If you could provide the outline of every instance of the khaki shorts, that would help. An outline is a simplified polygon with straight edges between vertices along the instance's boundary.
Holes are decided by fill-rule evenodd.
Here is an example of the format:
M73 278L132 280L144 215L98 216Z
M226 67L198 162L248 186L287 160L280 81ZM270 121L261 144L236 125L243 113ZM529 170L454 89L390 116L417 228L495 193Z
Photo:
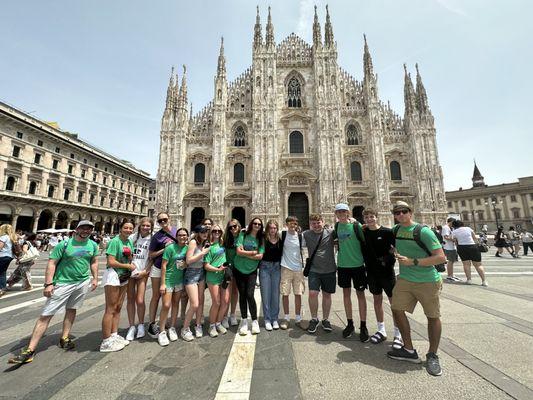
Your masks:
M294 295L302 295L305 291L305 283L302 269L299 271L293 271L287 268L283 267L281 269L280 294L284 296L287 296L291 294L291 286Z
M425 315L429 318L440 318L440 307L439 296L442 289L442 281L434 282L411 282L404 279L398 278L393 290L392 303L391 307L393 310L406 311L412 314L418 301L422 305Z

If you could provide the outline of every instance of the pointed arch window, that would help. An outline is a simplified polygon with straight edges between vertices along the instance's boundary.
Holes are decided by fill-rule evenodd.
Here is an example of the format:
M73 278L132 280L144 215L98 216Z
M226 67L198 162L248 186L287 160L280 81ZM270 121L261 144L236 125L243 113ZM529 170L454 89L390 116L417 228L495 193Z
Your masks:
M234 182L237 183L243 183L245 174L244 175L245 170L244 165L241 163L236 163L234 166Z
M401 181L402 179L401 168L400 163L396 161L392 161L391 163L390 161L390 172L391 180L396 181Z
M6 188L5 190L9 191L13 191L15 186L15 178L11 176L10 175L7 179L6 184Z
M29 187L29 194L36 194L37 184L35 181L31 181Z
M246 146L246 134L244 129L242 126L238 126L235 130L234 135L234 146L238 147L242 147Z
M288 87L288 107L293 108L299 108L302 106L301 97L301 89L300 82L294 77L289 80Z
M355 181L360 182L362 181L362 170L360 162L356 161L352 161L350 165L350 169L351 181Z
M203 163L199 163L195 165L194 170L194 183L204 183L205 181L205 166Z
M346 129L346 141L347 145L359 145L360 143L360 137L358 128L353 124L350 124Z
M289 150L291 154L300 154L304 153L304 149L303 136L301 132L297 131L294 131L290 133L289 138Z

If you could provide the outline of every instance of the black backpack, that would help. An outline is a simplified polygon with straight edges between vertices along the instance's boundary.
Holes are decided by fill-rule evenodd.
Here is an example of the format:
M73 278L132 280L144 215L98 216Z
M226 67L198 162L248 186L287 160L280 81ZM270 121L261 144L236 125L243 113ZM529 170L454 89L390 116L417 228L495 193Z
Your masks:
M414 240L418 246L424 250L428 257L432 256L432 253L422 241L421 238L421 229L427 225L417 224L416 225L413 231L413 239L409 238L397 237L397 234L400 228L400 225L396 225L393 229L393 234L396 240ZM439 264L434 266L438 272L444 272L446 269L445 264Z

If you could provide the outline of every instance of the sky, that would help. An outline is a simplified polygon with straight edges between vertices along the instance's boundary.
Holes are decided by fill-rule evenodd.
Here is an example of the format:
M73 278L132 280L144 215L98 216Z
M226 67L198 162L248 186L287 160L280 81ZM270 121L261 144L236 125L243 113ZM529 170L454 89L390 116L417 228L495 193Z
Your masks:
M77 133L82 139L132 163L155 177L157 170L160 128L170 70L174 64L181 75L181 64L187 65L189 98L196 113L213 97L213 84L221 35L224 41L228 79L232 80L251 65L253 30L257 4L260 8L264 31L268 6L271 5L276 44L293 32L311 44L314 5L318 5L318 13L324 34L325 1L295 0L248 1L242 0L207 1L75 0L6 0L0 13L0 99L42 120L58 122L62 129ZM531 152L533 118L530 96L533 91L533 25L529 22L533 11L533 2L525 0L330 0L329 9L338 51L338 64L358 80L362 80L363 33L366 33L378 80L379 96L403 116L403 63L413 73L418 62L435 120L439 153L446 189L471 188L474 158L488 185L517 181L518 177L533 176L533 158Z

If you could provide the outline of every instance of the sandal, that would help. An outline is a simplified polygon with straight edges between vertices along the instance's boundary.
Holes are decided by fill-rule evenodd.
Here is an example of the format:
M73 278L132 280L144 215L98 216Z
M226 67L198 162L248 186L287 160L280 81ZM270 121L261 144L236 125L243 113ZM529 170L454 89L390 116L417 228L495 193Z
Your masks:
M398 350L402 348L404 344L402 338L400 337L394 337L391 347L394 349Z
M378 344L386 340L388 338L380 332L379 331L370 337L370 339L371 343L376 344Z

